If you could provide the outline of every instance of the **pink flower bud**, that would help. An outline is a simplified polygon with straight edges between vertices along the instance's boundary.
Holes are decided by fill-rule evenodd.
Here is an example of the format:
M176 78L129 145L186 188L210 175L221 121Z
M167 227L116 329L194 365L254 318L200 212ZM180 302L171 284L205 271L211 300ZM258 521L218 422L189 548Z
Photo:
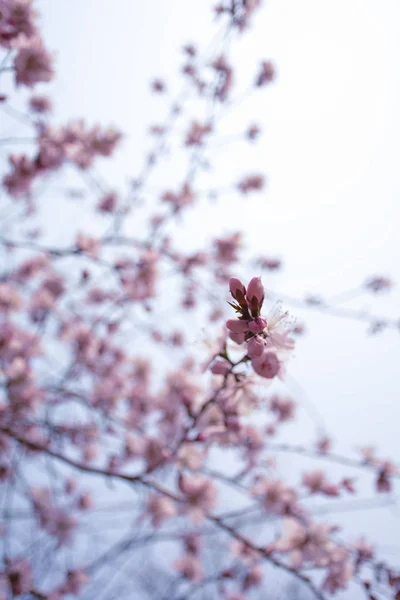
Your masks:
M218 375L225 375L229 370L230 366L228 362L220 360L218 360L212 365L211 370L212 373Z
M242 282L239 279L235 278L230 278L229 282L229 286L231 294L233 298L240 302L242 300L244 300L244 296L246 295L246 289Z
M264 297L264 287L260 277L253 277L249 283L247 291L247 300L251 303L254 297L257 302L259 306L262 304Z
M245 334L243 333L236 333L232 332L229 334L229 338L236 343L240 345L241 344L245 341Z
M247 293L246 297L248 306L253 317L258 317L263 303L264 297L264 288L261 281L261 278L255 276L250 282L248 286Z
M274 378L278 373L280 369L280 363L275 353L271 352L264 352L261 356L253 359L252 364L255 372L262 377L269 379Z
M226 327L231 331L234 333L245 333L248 331L249 327L248 322L244 320L234 319L229 319L226 323Z
M252 337L247 343L247 353L250 358L256 358L261 356L264 350L264 344L261 338L257 337Z
M259 317L249 323L249 329L252 333L256 334L260 333L264 330L267 325L267 320L261 317Z

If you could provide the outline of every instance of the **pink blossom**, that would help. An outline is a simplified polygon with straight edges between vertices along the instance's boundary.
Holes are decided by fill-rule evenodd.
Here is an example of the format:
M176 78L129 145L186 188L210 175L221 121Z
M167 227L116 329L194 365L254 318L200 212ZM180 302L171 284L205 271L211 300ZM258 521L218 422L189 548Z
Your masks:
M51 112L52 108L52 103L49 97L45 96L32 96L29 101L29 106L31 111L38 114L43 114Z
M312 524L307 527L303 525L294 518L287 518L283 520L283 527L282 536L272 544L272 549L278 552L289 554L292 566L297 569L302 567L303 563L311 563L317 566L325 566L329 564L332 553L336 551L338 546L331 541L330 535L336 528L325 523L317 524Z
M261 64L260 71L257 77L256 82L256 86L260 87L270 83L274 80L275 76L275 70L273 64L269 61L263 61Z
M188 512L194 523L202 522L201 521L206 513L215 506L216 498L216 490L214 484L209 480L198 475L189 476L187 475L181 474L178 481L180 490L184 496L186 506L184 512Z
M229 279L229 284L230 292L233 298L239 302L239 304L243 301L246 294L246 289L242 282L238 279L233 277Z
M246 334L242 333L229 332L229 338L237 344L240 345L245 341Z
M47 270L50 265L50 261L48 256L40 255L26 260L19 265L15 273L15 279L22 282L26 280L34 277L43 271Z
M196 47L192 44L187 44L183 47L183 51L190 57L193 58L197 53Z
M164 82L160 79L154 79L151 85L152 90L156 93L161 93L165 92L166 87Z
M328 482L324 472L320 470L317 470L309 473L304 473L302 483L306 487L307 487L311 494L321 493L328 496L338 496L340 493L338 485L334 485Z
M279 422L283 422L294 418L296 406L295 402L291 399L278 396L273 396L270 400L270 409L277 417Z
M278 258L268 257L261 257L256 261L259 266L264 269L266 269L269 271L276 271L282 268L282 260Z
M376 482L376 487L377 491L385 493L390 492L392 488L392 484L391 477L398 473L398 469L395 464L390 461L380 461L379 466L378 474Z
M31 320L36 323L40 323L44 321L50 312L54 310L56 304L54 295L48 290L44 288L40 288L33 294L29 304L28 309Z
M112 155L119 142L121 141L122 136L120 132L111 127L103 131L99 126L94 126L88 133L88 141L91 152L95 155L99 155L104 157L108 157Z
M174 516L176 512L175 506L170 498L153 493L149 495L147 502L147 512L149 513L153 527L159 527L165 520Z
M322 454L326 454L330 451L332 446L332 442L331 439L326 436L317 440L316 445L316 450Z
M59 547L68 543L72 540L73 531L77 525L76 518L68 514L53 504L48 490L43 488L36 488L32 490L32 498L35 509L40 519L41 527L58 540Z
M15 75L17 85L24 85L32 87L39 82L47 82L51 80L54 74L52 66L53 60L49 53L48 53L39 37L34 37L28 38L21 35L12 45L18 50L14 60Z
M226 321L226 326L229 330L230 331L234 333L244 333L248 332L249 328L249 324L248 321L244 320L234 319L230 319Z
M174 564L174 568L186 579L190 581L200 581L203 579L204 575L203 569L201 563L198 558L192 554L189 554L184 557L178 560Z
M259 552L243 541L235 540L231 546L233 555L241 561L246 565L252 565L259 560Z
M264 287L260 277L253 277L248 285L246 297L249 308L253 317L258 317L264 300Z
M260 135L261 131L258 125L256 124L254 124L250 126L247 131L246 134L249 139L253 141L254 140Z
M21 34L24 34L27 38L32 37L35 33L35 26L34 21L35 17L35 13L33 9L31 0L2 0L0 7L2 17L0 21L0 44L6 47L10 47L10 42Z
M277 302L273 307L267 317L267 326L265 332L267 335L267 342L269 347L277 350L280 355L291 351L294 347L294 342L290 335L291 334L291 330L289 326L288 313L282 311L282 307L281 302Z
M98 257L100 250L100 244L99 240L91 236L86 235L81 233L79 233L76 241L77 247L80 251L85 253L94 258Z
M22 305L22 301L19 293L14 285L5 283L0 283L0 312L6 313L19 310Z
M216 260L224 264L230 265L232 263L237 261L238 259L237 253L240 246L241 234L238 232L233 234L229 235L224 238L217 239L214 243L216 250Z
M202 146L204 137L211 133L213 127L209 124L205 124L203 125L197 121L193 121L190 129L187 134L185 142L185 146Z
M270 379L274 378L280 371L281 365L277 356L274 352L264 351L264 353L260 356L252 359L252 365L255 372L262 377Z
M197 534L193 533L186 536L185 535L184 542L185 550L190 554L194 555L198 555L200 552L202 544L202 538Z
M233 82L233 69L228 63L227 59L223 56L222 56L213 62L212 66L222 78L222 80L216 92L216 97L222 102L226 100L231 89Z
M167 460L169 456L169 452L162 442L163 441L153 438L148 438L145 442L145 446L143 456L146 462L147 468L149 470L153 470L159 466Z
M263 434L259 430L254 427L249 426L244 428L240 432L240 440L245 448L244 456L245 456L247 460L249 465L256 465L256 460L260 452L264 447L264 443Z
M295 508L296 500L297 499L295 491L287 486L281 481L260 477L253 488L253 494L261 498L264 509L268 512L276 514L284 515L292 513Z
M265 344L263 340L259 337L257 336L253 336L255 337L250 338L247 343L247 353L250 358L253 359L260 357L263 353L265 348Z
M193 204L195 197L194 193L188 183L185 183L179 193L165 192L162 197L162 201L170 203L175 209L176 212L187 206Z
M322 589L327 591L331 594L335 594L338 590L347 588L348 584L354 573L354 568L348 550L343 547L338 547L330 553L329 562L327 569L327 575L322 584Z
M94 507L94 502L92 497L89 493L85 493L81 495L80 494L78 501L78 506L80 510L88 510Z
M116 192L109 192L102 197L99 202L97 206L97 211L105 213L110 213L114 211L116 207L118 202L118 198Z
M264 176L256 174L258 175L249 175L242 179L238 184L238 188L244 195L252 191L261 191L264 187L265 181Z
M27 362L23 357L17 357L12 360L12 362L4 369L4 373L9 380L9 381L14 382L20 381L29 377L30 371L29 366Z
M214 374L219 375L225 375L229 371L230 367L229 363L226 361L219 360L215 362L214 362L211 368L211 372Z
M64 293L65 289L65 283L63 278L59 275L55 273L51 273L45 277L42 284L42 288L50 293L54 298L58 298Z
M190 469L192 471L196 471L200 469L204 464L205 458L205 452L199 448L198 448L192 443L188 444L182 444L179 450L178 455L178 462L180 466Z
M249 331L255 334L260 334L264 331L267 326L267 322L264 318L260 317L257 317L249 323Z
M15 156L17 155L12 155L8 158L12 168L11 173L7 174L3 179L3 184L9 194L14 197L17 198L30 192L33 180L36 174L36 168L32 160L25 155Z

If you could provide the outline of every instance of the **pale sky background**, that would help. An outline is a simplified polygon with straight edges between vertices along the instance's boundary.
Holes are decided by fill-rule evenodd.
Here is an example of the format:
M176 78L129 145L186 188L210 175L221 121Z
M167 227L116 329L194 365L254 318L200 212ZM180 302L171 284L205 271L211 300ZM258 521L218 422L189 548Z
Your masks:
M228 135L240 133L253 118L262 125L264 136L255 148L239 152L233 143L216 155L220 181L229 184L237 179L237 174L253 168L267 173L268 189L254 199L224 198L224 209L205 204L188 216L180 236L183 243L192 237L233 231L242 225L256 251L284 257L286 267L284 273L268 277L264 283L276 292L301 297L310 292L328 297L351 290L371 275L382 274L400 282L399 200L400 196L400 4L399 0L268 0L253 19L254 28L235 45L230 57L240 65L243 80L252 80L259 58L271 58L279 71L275 86L239 106L222 125ZM176 73L181 63L181 46L189 40L206 46L214 34L210 8L215 2L188 0L39 0L47 47L56 49L58 73L51 92L57 100L57 119L82 116L91 122L112 123L127 133L123 148L107 177L123 182L140 171L144 155L148 124L161 121L167 110L162 101L149 96L149 81L159 75L166 79L173 97L181 88ZM374 337L367 336L364 324L291 308L300 321L306 316L308 336L300 340L289 370L293 392L301 387L343 450L374 444L382 456L400 457L400 331L388 330ZM390 511L353 515L345 522L350 531L359 531L367 517L369 530L383 542L395 542L400 532L399 509ZM358 307L382 316L400 317L400 293L398 284L390 294L380 297L365 295L342 306ZM249 210L237 217L246 202Z

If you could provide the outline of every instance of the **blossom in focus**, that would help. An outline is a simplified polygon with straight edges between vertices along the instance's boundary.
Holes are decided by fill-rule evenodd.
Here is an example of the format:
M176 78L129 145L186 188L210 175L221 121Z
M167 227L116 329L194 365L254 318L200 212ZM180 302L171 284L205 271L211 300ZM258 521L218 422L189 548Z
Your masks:
M290 329L287 325L287 313L282 314L280 302L276 305L266 319L259 315L263 305L265 293L261 278L253 277L246 288L238 278L229 279L229 288L235 303L228 302L240 316L236 319L227 319L226 324L230 338L239 345L247 341L247 355L251 360L254 371L259 375L268 379L273 379L276 375L283 376L282 361L290 350L294 349L294 343L290 335Z

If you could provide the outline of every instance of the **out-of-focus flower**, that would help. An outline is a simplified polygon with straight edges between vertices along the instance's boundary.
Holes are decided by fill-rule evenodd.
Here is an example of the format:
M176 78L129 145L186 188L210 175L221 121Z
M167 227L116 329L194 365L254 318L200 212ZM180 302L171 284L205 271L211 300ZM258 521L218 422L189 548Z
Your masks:
M15 77L17 85L23 85L31 87L40 82L49 82L53 77L54 73L52 65L54 60L45 48L42 41L39 37L33 37L29 38L25 36L21 36L11 44L17 51L14 61Z

